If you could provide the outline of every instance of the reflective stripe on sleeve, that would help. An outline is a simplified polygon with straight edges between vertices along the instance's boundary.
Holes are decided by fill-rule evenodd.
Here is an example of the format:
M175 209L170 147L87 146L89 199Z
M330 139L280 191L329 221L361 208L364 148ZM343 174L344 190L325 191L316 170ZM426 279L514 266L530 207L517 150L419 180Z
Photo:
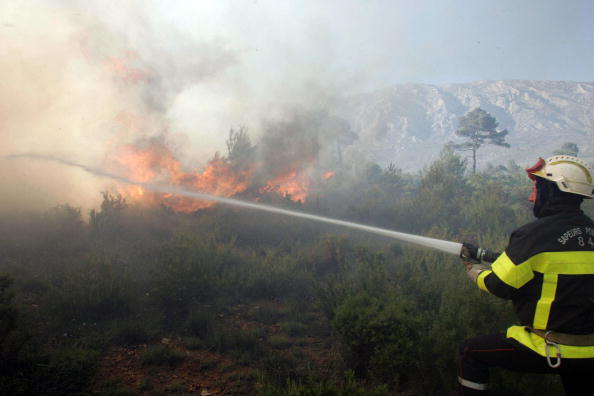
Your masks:
M487 390L488 388L488 384L478 383L470 381L467 380L460 377L458 377L458 380L461 385L467 388L480 391Z
M531 280L534 276L531 266L531 259L519 264L515 264L507 255L504 251L492 265L492 269L499 279L508 285L516 289L518 289Z
M488 292L490 293L487 287L486 288L485 280L486 276L487 276L493 272L490 270L485 270L480 273L477 278L477 281L476 281L479 288L480 289L486 292Z

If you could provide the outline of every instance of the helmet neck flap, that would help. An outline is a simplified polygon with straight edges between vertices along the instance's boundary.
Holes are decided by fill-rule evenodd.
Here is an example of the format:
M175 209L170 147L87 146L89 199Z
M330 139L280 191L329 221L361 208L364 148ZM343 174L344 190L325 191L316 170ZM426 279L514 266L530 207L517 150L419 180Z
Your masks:
M540 218L568 211L579 211L583 199L584 198L578 195L561 191L558 187L556 183L539 177L535 177L535 198L533 208L533 213L535 217Z

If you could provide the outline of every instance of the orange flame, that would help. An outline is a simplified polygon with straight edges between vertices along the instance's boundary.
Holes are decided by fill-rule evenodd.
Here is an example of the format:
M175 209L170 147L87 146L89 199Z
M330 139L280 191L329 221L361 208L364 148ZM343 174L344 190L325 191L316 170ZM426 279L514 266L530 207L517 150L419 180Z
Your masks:
M323 173L322 177L324 180L328 180L333 177L334 177L335 173L334 171L327 171Z
M290 197L291 200L305 202L308 192L310 181L310 176L312 171L312 167L308 167L301 172L296 169L292 169L285 173L275 177L267 182L265 186L260 189L260 192L270 192L274 191L285 197Z
M162 145L152 145L147 147L139 148L132 145L125 145L120 148L112 160L120 170L125 172L128 178L133 181L144 182L153 182L178 185L188 189L212 195L229 197L246 190L251 178L251 170L236 170L226 161L216 156L208 164L203 172L182 172L179 161L173 155L169 149ZM140 186L123 185L118 187L118 191L130 202L139 204L143 206L157 206L161 203L177 211L184 212L191 212L212 206L214 202L193 199L172 194L166 194L149 191Z
M153 141L148 144L140 147L133 145L122 145L108 159L115 172L125 175L131 181L147 183L159 183L179 186L185 189L222 197L230 197L246 191L253 183L255 165L235 166L225 158L217 155L209 161L203 171L184 171L179 161L163 142ZM180 212L192 212L213 206L215 202L199 200L173 194L157 193L136 185L119 185L118 192L129 202L148 207L164 205ZM311 163L304 167L295 167L266 181L262 187L254 190L262 194L275 193L295 201L305 202L310 188L310 178L314 167ZM335 172L329 171L323 174L323 178L327 179L333 176Z

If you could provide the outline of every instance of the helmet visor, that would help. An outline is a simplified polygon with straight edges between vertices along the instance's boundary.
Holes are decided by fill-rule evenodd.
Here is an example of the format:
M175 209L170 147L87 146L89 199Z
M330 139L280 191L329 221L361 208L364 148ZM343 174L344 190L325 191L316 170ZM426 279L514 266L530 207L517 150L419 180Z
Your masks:
M545 160L543 158L539 158L538 162L534 165L531 167L526 169L527 174L530 179L534 181L536 180L536 176L533 174L543 169L546 164Z

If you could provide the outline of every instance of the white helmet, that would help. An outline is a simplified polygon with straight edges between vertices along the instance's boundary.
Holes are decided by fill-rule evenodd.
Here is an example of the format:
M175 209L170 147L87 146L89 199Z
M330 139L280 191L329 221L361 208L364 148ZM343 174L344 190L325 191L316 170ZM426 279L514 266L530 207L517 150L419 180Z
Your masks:
M559 189L564 192L576 194L589 198L594 198L594 191L592 171L588 163L576 157L565 155L557 155L547 159L546 161L540 158L538 163L534 166L526 170L532 179L536 176L555 182Z

